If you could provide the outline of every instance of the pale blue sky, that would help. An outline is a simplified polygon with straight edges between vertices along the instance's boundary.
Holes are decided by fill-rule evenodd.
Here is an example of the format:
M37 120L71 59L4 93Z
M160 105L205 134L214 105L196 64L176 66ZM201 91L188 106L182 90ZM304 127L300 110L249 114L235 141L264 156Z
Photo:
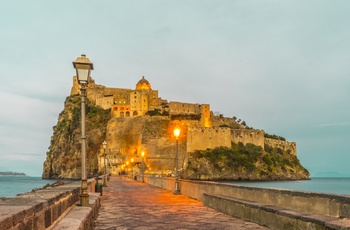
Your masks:
M176 101L211 104L211 109L228 117L236 116L255 128L262 129L271 134L277 134L297 143L298 157L313 177L325 172L334 172L333 175L350 176L349 162L350 114L349 101L350 69L350 2L345 0L333 1L311 0L275 1L259 0L132 0L76 1L66 0L57 1L41 0L1 0L0 8L0 171L7 170L24 172L33 176L41 176L42 166L58 116L62 110L65 97L69 95L74 71L72 61L83 53L94 63L95 70L91 73L96 83L112 87L133 88L143 74L164 99Z

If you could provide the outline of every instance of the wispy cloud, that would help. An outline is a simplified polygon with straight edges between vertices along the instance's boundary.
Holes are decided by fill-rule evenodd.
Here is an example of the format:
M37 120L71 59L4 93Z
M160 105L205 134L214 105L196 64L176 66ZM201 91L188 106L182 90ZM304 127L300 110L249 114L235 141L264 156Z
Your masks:
M327 123L319 124L315 126L317 127L337 127L346 126L350 126L350 121L345 121L343 122Z

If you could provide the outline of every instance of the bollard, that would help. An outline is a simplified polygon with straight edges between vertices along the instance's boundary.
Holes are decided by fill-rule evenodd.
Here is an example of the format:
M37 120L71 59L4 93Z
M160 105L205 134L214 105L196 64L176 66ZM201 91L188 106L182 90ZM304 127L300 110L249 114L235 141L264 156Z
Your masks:
M97 177L94 179L96 180L95 187L95 192L98 193L99 192L102 197L103 191L103 186L102 185L104 184L100 183L99 184L99 179L101 178Z

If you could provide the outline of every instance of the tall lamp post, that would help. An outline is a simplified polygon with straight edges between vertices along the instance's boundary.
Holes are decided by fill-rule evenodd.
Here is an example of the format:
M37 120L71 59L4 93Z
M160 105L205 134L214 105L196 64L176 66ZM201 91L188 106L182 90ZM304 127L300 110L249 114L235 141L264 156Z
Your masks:
M131 165L132 169L132 173L131 177L133 180L133 169L134 163L133 165L134 159L132 157L131 162L132 162Z
M142 182L144 182L144 155L145 155L144 151L142 151L141 156L142 160L141 167L141 174Z
M129 176L129 162L127 160L126 164L127 172L127 176Z
M179 181L178 164L178 139L180 135L180 130L179 128L175 128L173 132L174 136L176 139L176 153L175 164L176 168L175 171L176 169L175 178L175 190L174 190L173 194L176 195L180 194L179 185Z
M83 206L88 206L88 197L89 197L87 189L88 188L87 184L86 165L86 146L85 123L85 105L86 91L86 87L88 84L88 80L90 75L90 71L93 70L93 63L87 58L85 54L82 54L80 58L79 56L73 63L74 68L76 69L76 73L78 82L81 86L81 144L82 166L82 175L81 182L80 205Z
M107 143L105 140L102 144L104 151L104 174L103 187L107 187L106 176L107 178L106 173L107 173L106 170L106 151Z

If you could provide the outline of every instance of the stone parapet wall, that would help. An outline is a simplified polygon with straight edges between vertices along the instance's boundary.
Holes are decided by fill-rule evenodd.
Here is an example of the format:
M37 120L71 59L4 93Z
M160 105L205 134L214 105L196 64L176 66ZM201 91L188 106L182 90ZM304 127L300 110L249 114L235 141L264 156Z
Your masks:
M56 187L29 192L12 198L7 198L0 200L0 228L5 230L10 229L14 230L19 229L34 229L38 230L50 228L53 226L71 210L75 206L79 199L81 182L75 182ZM90 192L94 191L95 180L91 179L88 182L88 191Z
M237 185L214 182L201 181L179 180L179 185L181 194L189 197L203 201L204 199L203 193L220 195L235 198L272 205L305 213L340 218L350 218L350 197L348 196L310 192L288 190L282 189L273 189L243 186ZM171 178L144 176L144 181L149 184L172 191L174 190L175 179Z
M287 151L291 153L289 154L296 155L297 155L296 142L290 142L279 140L267 138L265 138L264 143L266 145L268 145L274 148L279 148L285 151Z

